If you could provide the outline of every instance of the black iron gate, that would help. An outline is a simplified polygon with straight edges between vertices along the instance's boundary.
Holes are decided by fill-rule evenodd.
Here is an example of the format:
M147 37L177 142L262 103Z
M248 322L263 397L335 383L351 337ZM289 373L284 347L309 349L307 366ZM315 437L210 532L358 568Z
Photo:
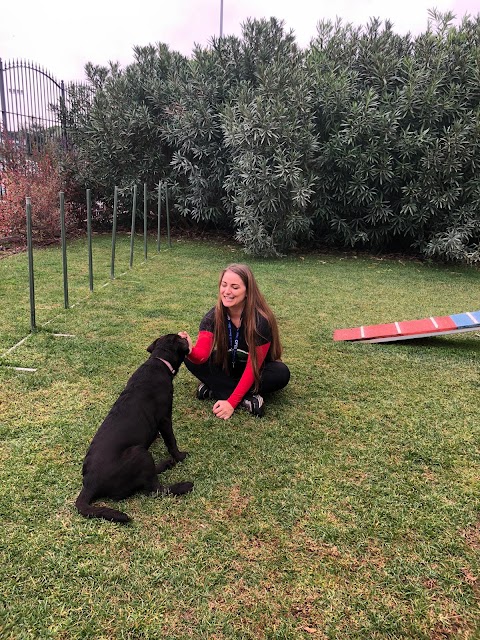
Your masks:
M52 75L33 63L22 61L9 61L5 62L0 59L0 105L1 111L0 134L7 137L18 149L30 154L34 148L40 150L49 140L56 139L64 145L67 143L65 90L64 81L58 82Z

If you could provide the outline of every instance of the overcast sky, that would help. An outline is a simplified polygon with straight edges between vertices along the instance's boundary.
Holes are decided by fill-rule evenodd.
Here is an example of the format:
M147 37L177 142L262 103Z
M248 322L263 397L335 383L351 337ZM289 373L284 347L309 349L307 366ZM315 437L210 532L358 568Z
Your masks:
M4 0L0 13L0 57L5 62L15 58L37 63L60 81L83 80L85 63L107 65L110 60L117 61L124 67L133 61L132 47L163 42L173 49L189 56L195 43L207 47L213 35L219 36L221 0L137 0L131 3L124 0L84 0L80 3L70 3L63 0ZM451 11L460 19L467 13L476 16L480 11L480 0L437 0L433 5L431 0L338 0L331 2L307 0L223 0L223 35L241 35L241 25L249 18L269 18L273 16L284 21L287 30L293 30L298 44L305 48L316 34L316 25L320 20L341 17L343 21L365 26L370 17L392 20L396 32L417 34L426 30L428 22L428 9L433 7L442 12Z

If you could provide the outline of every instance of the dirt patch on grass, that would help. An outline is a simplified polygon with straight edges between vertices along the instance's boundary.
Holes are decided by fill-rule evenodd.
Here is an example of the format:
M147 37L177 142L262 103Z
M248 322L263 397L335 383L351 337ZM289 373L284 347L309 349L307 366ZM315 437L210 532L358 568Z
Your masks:
M476 522L466 529L460 532L460 534L464 540L468 547L475 551L480 550L480 519Z

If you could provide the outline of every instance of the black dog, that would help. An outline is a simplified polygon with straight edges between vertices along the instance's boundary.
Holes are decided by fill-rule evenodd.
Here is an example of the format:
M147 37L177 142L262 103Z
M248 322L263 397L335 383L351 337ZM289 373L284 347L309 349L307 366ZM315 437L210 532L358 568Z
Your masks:
M159 495L165 494L182 495L192 490L193 482L183 482L168 486L161 486L157 475L185 458L187 454L178 449L172 426L173 378L189 351L187 340L175 334L168 334L157 339L147 349L151 354L148 360L135 371L93 438L83 463L83 488L76 501L77 510L86 517L101 518L117 522L129 522L129 516L121 511L90 504L97 498L104 497L119 500L140 492ZM156 465L148 449L160 433L172 458L163 461Z

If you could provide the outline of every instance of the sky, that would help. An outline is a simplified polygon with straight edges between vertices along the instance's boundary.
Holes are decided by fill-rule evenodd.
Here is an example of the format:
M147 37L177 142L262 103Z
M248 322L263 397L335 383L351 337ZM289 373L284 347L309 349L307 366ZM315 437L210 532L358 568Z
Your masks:
M133 62L133 47L161 42L187 56L191 54L195 44L207 47L213 36L220 35L220 13L223 4L223 35L241 36L242 24L249 18L276 18L283 20L287 31L293 30L298 46L307 47L316 34L318 22L325 19L334 21L338 17L355 25L365 25L371 17L391 20L397 33L423 33L428 27L428 9L435 8L441 12L453 11L458 23L465 14L476 16L480 11L480 0L336 0L332 2L309 0L173 0L166 2L160 0L84 0L80 3L70 3L63 0L5 0L0 13L0 58L5 62L19 59L35 63L58 80L81 81L85 78L84 67L87 62L106 66L110 61L119 62L122 68Z

